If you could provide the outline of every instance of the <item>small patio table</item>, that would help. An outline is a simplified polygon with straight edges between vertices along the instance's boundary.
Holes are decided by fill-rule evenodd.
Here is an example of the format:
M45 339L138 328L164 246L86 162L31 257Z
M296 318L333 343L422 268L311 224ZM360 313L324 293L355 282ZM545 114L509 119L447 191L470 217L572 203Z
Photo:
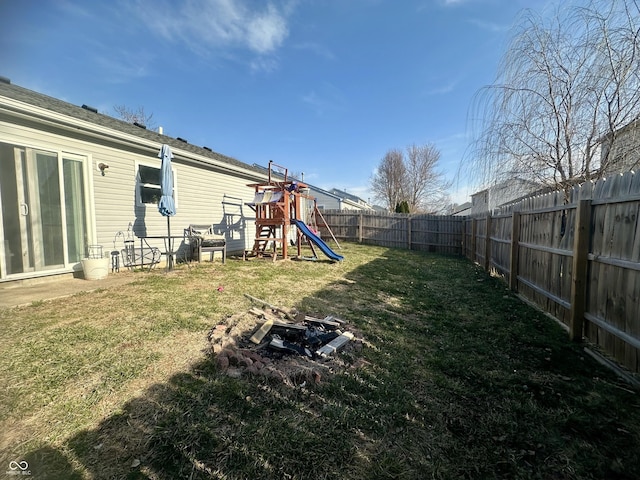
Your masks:
M138 237L142 240L148 241L149 240L163 240L164 246L164 251L160 252L165 256L167 260L166 271L172 270L174 266L174 258L176 254L175 247L175 240L178 239L182 240L184 236L180 235L160 235L158 236L152 236Z

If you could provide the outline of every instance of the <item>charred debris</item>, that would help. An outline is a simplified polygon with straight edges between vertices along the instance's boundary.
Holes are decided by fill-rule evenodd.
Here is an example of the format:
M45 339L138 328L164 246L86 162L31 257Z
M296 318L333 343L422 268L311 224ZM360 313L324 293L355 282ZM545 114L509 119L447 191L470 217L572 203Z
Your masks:
M293 310L289 310L272 305L245 293L246 297L261 308L254 306L247 311L232 316L212 328L208 336L216 363L220 371L229 376L238 378L247 375L265 376L281 380L285 383L298 386L308 382L320 383L321 379L341 369L358 367L367 362L354 358L353 354L362 351L364 340L342 319L331 315L319 318ZM346 357L336 354L343 350Z

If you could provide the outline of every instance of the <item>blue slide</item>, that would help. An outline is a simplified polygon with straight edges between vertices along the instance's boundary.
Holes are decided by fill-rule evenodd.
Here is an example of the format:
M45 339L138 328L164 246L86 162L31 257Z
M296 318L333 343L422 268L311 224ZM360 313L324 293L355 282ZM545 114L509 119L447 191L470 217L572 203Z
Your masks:
M331 259L335 261L341 261L345 258L343 256L336 253L319 237L313 233L303 221L294 219L293 221L296 225L308 239L321 249L324 254Z

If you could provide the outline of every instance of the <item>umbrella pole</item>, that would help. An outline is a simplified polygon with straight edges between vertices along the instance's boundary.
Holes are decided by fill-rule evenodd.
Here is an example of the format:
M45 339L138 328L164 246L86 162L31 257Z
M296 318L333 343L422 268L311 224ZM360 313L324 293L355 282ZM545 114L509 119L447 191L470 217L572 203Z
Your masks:
M171 235L170 230L170 216L167 216L167 230L168 234L167 239L167 271L169 271L173 269L173 248Z

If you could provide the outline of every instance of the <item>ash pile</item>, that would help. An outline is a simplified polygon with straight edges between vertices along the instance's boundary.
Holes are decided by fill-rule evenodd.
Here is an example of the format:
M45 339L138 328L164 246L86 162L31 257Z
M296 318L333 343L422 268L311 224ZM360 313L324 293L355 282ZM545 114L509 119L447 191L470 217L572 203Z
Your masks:
M253 302L259 304L262 308L253 307L248 311L234 315L212 328L208 336L218 369L228 376L238 378L247 375L262 376L276 379L292 386L320 383L323 379L340 370L360 367L367 362L356 357L363 347L364 339L342 319L334 316L318 317L273 306L262 300L246 295Z

